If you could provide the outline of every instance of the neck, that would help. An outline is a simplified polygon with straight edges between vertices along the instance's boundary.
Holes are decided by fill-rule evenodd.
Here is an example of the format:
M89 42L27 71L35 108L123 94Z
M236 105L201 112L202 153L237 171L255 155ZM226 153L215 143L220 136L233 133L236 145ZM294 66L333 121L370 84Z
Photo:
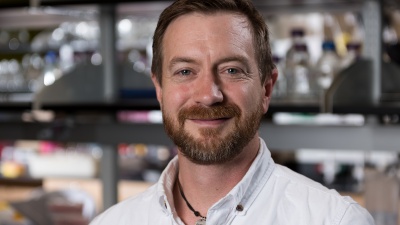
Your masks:
M209 208L218 201L229 193L236 184L239 183L246 173L257 155L260 144L258 136L254 137L239 155L229 162L218 165L199 165L192 162L183 156L180 152L178 153L179 161L179 171L178 175L182 188L187 199L196 211L199 211L201 215L206 216ZM201 217L196 217L193 213L187 206L180 194L177 186L175 183L174 192L174 196L175 206L179 216L187 224L193 224Z

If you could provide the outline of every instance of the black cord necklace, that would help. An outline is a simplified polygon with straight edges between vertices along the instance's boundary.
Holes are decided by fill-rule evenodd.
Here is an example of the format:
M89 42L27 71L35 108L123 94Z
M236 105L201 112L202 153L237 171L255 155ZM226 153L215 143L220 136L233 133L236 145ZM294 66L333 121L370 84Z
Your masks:
M206 225L206 220L207 218L201 215L200 212L196 211L190 204L186 198L183 191L180 183L179 178L177 178L178 188L180 193L182 197L186 203L189 209L193 212L196 217L200 217L200 218L196 223L195 225Z

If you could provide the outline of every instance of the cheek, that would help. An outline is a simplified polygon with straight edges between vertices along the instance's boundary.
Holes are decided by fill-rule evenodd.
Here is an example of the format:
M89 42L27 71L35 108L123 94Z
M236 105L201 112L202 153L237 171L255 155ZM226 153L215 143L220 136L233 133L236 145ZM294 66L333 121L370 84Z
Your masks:
M261 90L254 85L247 85L245 86L240 88L239 90L241 90L241 93L238 93L238 95L242 95L243 101L245 101L246 104L255 105L253 104L261 100Z
M267 109L268 103L267 105L263 94L262 87L258 88L254 86L252 86L249 88L241 89L242 92L240 93L237 92L237 99L241 98L240 99L242 105L242 109L246 112L254 112L260 110L261 110L265 113ZM262 107L262 109L259 108Z
M164 104L166 110L170 110L174 111L179 110L189 97L190 92L189 91L190 89L186 87L181 86L177 87L171 87L173 86L166 88L164 88L163 93L163 106Z

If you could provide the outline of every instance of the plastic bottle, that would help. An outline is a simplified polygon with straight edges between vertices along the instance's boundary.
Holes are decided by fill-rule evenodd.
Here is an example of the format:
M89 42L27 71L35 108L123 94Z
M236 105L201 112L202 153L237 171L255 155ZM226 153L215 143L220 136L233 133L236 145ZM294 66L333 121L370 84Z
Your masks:
M329 40L323 42L322 47L322 54L320 58L318 60L316 65L317 77L317 82L320 89L325 90L329 88L339 68L340 60L340 59L336 51L335 45L333 41Z

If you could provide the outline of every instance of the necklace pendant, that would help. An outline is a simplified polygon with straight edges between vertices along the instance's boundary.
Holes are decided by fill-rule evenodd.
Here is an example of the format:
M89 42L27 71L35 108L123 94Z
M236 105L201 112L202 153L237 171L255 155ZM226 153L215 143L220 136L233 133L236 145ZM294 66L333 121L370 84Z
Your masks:
M202 218L198 220L195 225L206 225L206 220L203 218Z

